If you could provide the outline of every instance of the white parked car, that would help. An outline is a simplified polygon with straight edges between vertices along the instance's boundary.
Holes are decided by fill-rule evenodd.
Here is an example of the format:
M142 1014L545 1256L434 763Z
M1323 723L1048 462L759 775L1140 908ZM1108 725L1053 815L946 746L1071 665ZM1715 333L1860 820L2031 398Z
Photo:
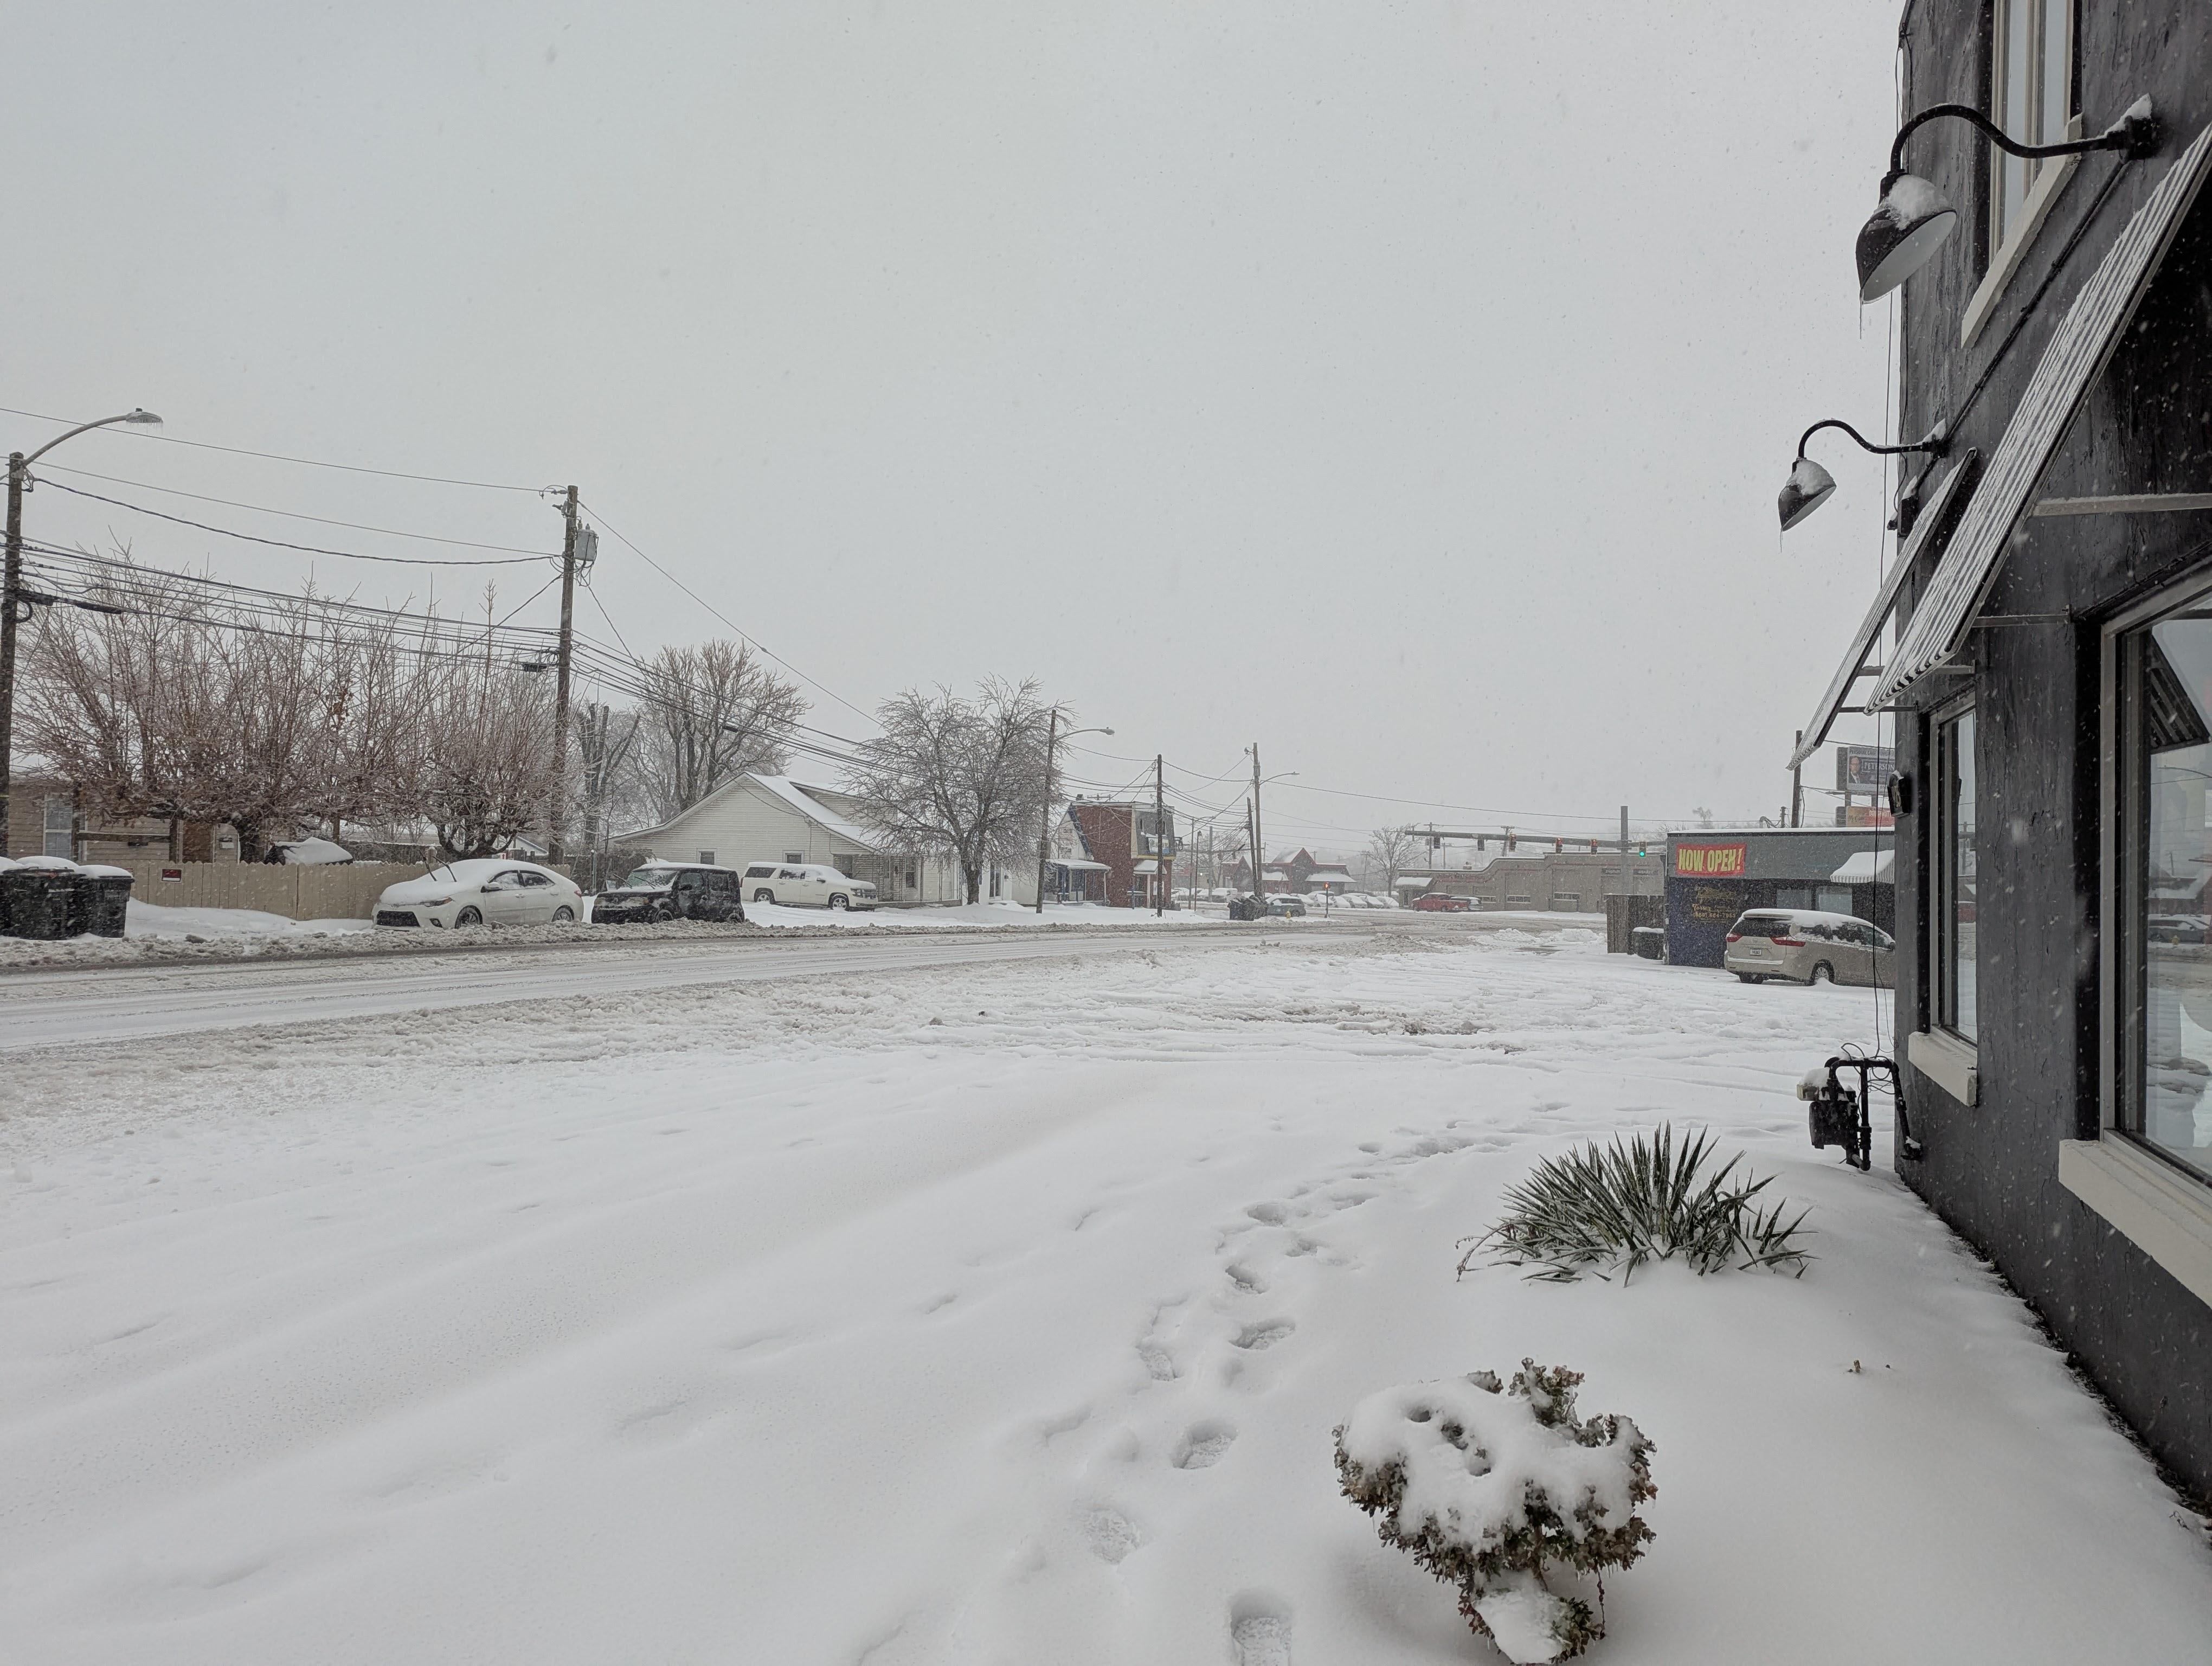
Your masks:
M877 890L872 883L851 878L831 866L755 861L745 867L743 882L744 899L745 903L821 907L835 909L873 909L878 903Z
M379 899L374 921L380 926L461 927L574 921L583 915L581 889L571 880L545 867L504 858L466 860L441 866L427 875L387 886Z

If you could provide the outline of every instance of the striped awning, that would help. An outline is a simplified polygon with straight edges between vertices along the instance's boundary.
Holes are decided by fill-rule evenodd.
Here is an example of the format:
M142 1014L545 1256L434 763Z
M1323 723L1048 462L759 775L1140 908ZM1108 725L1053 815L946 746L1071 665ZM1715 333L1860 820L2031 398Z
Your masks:
M1893 707L1915 683L1957 656L1999 572L2013 536L2054 453L2110 357L2180 224L2198 194L2212 157L2212 127L2208 127L2172 165L2117 239L2069 307L2045 352L1944 556L1866 708Z
M1863 674L1865 659L1894 609L1902 584L1923 554L1937 542L1970 484L1980 454L1971 449L1948 468L1923 506L1911 532L1887 572L1844 659L1829 684L1786 767L1796 769L1825 743L1852 689Z

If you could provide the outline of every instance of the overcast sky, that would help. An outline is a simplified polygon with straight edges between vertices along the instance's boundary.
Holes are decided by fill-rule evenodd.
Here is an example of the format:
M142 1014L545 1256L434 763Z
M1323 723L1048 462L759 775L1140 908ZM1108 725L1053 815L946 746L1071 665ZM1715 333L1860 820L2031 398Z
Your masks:
M575 481L591 508L809 679L816 725L849 736L899 687L1034 674L1132 760L1162 751L1218 804L1255 739L1269 771L1268 842L1352 848L1384 820L1595 829L1625 801L1638 819L1774 813L1787 796L1786 756L1874 587L1885 550L1881 461L1821 445L1841 489L1783 545L1772 504L1802 427L1826 415L1883 426L1890 305L1857 308L1850 255L1893 133L1896 0L1416 4L468 5L15 7L9 14L0 404L81 419L143 404L176 439L527 487ZM51 460L133 481L378 526L557 551L559 518L540 498L294 466L137 438L89 435ZM42 491L27 510L35 538L131 544L140 560L289 589L309 576L374 600L461 602L496 577L504 611L544 581L539 569L409 570L264 550ZM596 600L635 649L725 634L716 621L609 537ZM56 474L51 477L263 535L389 555L428 546ZM56 429L0 415L0 441L28 448ZM1114 785L1138 765L1078 755L1078 775ZM1456 811L1306 791L1320 787L1482 808Z

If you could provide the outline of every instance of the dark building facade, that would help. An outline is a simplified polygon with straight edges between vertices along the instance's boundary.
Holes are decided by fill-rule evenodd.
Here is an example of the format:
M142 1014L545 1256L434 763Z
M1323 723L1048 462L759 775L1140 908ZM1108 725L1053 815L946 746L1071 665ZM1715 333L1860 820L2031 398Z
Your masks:
M1901 432L1948 431L1918 495L1899 503L1902 547L1893 618L1879 601L1869 623L1892 640L1838 672L1853 707L1895 714L1899 1015L1919 1161L1899 1161L1902 1177L1997 1263L2163 1461L2199 1493L2212 1493L2212 931L2204 884L2212 861L2212 5L2180 0L1912 0L1900 31L1905 110L1965 103L2028 141L2100 134L2146 97L2163 131L2153 155L2105 150L2030 163L2005 155L1962 120L1943 117L1911 135L1905 163L1957 206L1957 229L1900 290ZM1818 742L1838 702L1834 688L1807 739Z
M1856 915L1887 931L1893 929L1894 841L1887 830L1766 829L1703 830L1669 834L1665 864L1667 952L1670 964L1722 967L1728 928L1744 910L1755 908L1796 908Z

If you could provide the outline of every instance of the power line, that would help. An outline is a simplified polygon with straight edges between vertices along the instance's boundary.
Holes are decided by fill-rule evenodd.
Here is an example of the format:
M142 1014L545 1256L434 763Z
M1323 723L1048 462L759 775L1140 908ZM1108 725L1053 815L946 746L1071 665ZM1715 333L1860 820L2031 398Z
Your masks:
M46 464L41 466L41 477L57 471L228 507L412 540L558 560L558 556L517 546L507 546L363 524L214 496L93 471ZM51 483L67 489L61 482Z
M872 724L875 721L872 715L807 675L740 627L645 552L592 507L583 505L594 520L641 559L726 626L796 676Z
M495 490L543 495L546 488L470 480L329 462L184 439L164 434L150 434L138 429L125 430L133 437L195 448L319 468L419 482ZM14 408L0 407L0 414L20 416L65 427L75 425L71 419Z
M426 567L477 567L530 564L560 558L556 556L543 555L521 557L439 560L366 554L313 546L255 535L203 523L85 490L41 474L45 484L62 491L213 534L271 547L337 558Z

